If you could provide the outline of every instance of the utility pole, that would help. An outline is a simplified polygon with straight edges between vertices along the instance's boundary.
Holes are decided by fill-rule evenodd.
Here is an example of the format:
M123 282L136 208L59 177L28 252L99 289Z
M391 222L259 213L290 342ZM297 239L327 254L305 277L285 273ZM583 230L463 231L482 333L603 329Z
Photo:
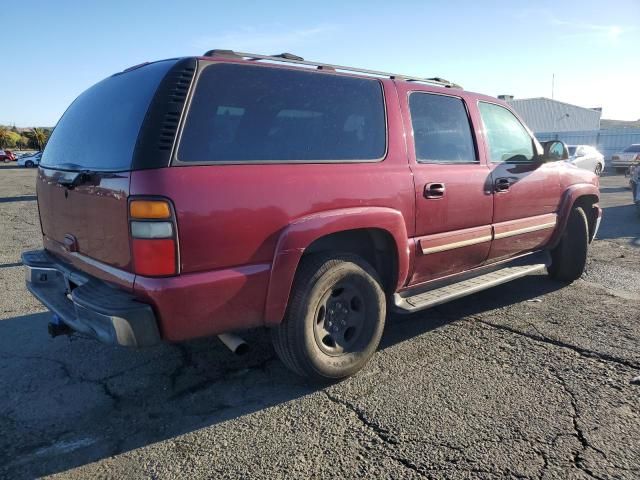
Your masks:
M554 91L555 77L555 73L553 73L552 76L551 94L552 101L554 98Z

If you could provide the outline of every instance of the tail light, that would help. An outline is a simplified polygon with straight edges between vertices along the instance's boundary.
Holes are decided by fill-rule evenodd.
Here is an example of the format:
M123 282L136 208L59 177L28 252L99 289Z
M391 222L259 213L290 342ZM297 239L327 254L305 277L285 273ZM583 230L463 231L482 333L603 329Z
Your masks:
M636 154L635 159L634 157L634 161L640 161L640 154Z
M178 273L178 249L176 224L174 211L168 200L144 199L132 199L129 203L129 216L134 272L140 275L153 277L174 275Z

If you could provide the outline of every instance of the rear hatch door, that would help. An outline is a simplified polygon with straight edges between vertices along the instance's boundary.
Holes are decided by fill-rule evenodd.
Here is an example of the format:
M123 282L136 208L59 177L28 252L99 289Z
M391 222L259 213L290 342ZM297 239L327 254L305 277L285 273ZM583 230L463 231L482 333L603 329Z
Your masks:
M151 102L160 83L176 60L169 60L149 64L114 75L89 88L74 101L57 124L45 149L40 166L37 183L38 202L45 248L70 259L77 265L79 261L96 264L90 260L131 272L131 258L127 209L132 162L140 131Z

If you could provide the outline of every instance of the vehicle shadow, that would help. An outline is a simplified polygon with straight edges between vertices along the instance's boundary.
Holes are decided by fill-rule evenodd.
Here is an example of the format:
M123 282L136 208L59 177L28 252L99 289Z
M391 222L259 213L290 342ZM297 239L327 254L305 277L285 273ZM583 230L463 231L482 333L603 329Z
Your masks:
M25 169L25 167L15 164L0 164L0 170L20 169Z
M25 201L34 201L38 200L36 195L20 195L22 196L4 197L0 197L0 203L22 202Z
M22 262L14 262L12 263L0 264L0 269L5 268L17 267L22 265Z
M259 329L249 332L245 337L252 347L250 353L242 357L233 356L217 339L206 339L175 345L167 345L141 350L108 347L90 339L75 337L50 339L46 332L49 313L38 313L0 321L0 383L6 387L0 403L0 478L32 478L63 471L202 428L208 427L302 397L322 389L321 385L311 384L289 372L276 358L265 330ZM502 307L548 293L564 286L541 275L526 278L423 312L408 315L390 314L378 355L388 348L477 313Z
M602 240L610 240L623 238L628 239L629 243L634 246L640 246L640 218L637 207L634 204L630 203L626 205L612 206L603 208L603 216L601 225L596 238Z

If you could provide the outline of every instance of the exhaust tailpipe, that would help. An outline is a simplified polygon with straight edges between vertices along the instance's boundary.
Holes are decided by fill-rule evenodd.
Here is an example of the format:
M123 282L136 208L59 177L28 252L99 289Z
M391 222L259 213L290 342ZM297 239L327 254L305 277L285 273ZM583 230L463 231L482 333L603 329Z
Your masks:
M243 355L249 351L249 345L239 336L234 334L228 333L218 335L218 337L222 343L234 353L238 355Z

